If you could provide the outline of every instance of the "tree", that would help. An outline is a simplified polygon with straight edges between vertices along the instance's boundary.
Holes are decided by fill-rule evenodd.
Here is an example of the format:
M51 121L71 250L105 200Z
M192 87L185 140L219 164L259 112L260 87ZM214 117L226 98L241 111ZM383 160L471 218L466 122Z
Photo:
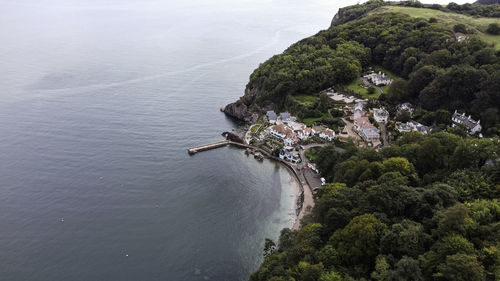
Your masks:
M334 266L338 264L339 257L337 252L335 248L331 245L327 245L324 247L318 252L316 257L318 261L322 263L325 267L327 269L333 268Z
M343 281L342 275L338 273L334 272L331 272L327 273L323 273L320 278L319 281Z
M401 79L395 79L391 84L391 85L388 91L387 96L388 99L394 101L399 101L406 100L408 97L407 83L405 80Z
M483 266L479 263L475 255L469 255L460 253L446 257L446 262L438 267L438 272L434 276L438 278L442 278L443 280L458 281L480 281L484 280L484 270Z
M438 230L443 235L450 233L465 234L467 228L471 222L468 218L468 210L466 206L462 204L457 204L437 214L437 218L439 219Z
M486 32L493 35L499 35L500 33L500 27L498 23L493 23L489 24L489 25L486 31Z
M463 24L456 24L455 26L454 24L453 30L456 32L463 33L467 33L467 30L465 25Z
M410 98L416 98L424 88L434 80L437 70L437 66L428 65L420 68L416 71L411 74L408 84L408 90Z
M381 252L384 254L391 254L395 257L409 256L415 258L424 253L427 246L431 240L430 236L424 232L423 226L421 224L405 219L401 223L393 224L390 230L387 231L381 239L380 246Z
M401 175L410 177L415 171L413 166L406 158L400 157L393 157L383 161L383 173L394 172L399 172Z
M488 182L484 175L480 172L469 169L464 169L462 170L458 170L454 172L448 177L447 182L448 184L456 189L459 195L459 199L462 201L470 201L474 199L483 198L490 198L496 196L496 189L494 185ZM462 158L461 161L467 160L466 158Z
M395 270L391 271L389 275L390 280L407 281L422 281L424 280L418 261L410 257L405 256L397 262L395 266Z
M300 276L300 280L305 281L317 281L321 276L324 270L323 266L320 262L320 264L310 265L306 265L300 270L302 270L302 274ZM300 261L299 266L299 267L303 265L305 263Z
M381 222L373 214L365 214L354 218L353 218L346 227L335 232L330 238L330 242L337 250L340 260L344 265L357 264L366 266L367 270L372 264L374 259L378 253L378 246L380 238L386 227L386 225Z
M381 255L380 255L376 257L375 269L376 270L371 273L371 278L380 281L384 281L388 280L388 276L390 271L390 266L387 261L385 257Z

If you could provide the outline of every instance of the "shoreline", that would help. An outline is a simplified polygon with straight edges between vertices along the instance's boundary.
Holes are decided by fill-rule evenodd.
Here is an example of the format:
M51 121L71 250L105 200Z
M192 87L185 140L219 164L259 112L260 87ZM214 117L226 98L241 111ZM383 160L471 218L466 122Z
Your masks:
M309 185L305 182L302 181L299 175L295 169L288 163L281 161L279 161L281 165L285 167L285 168L290 174L290 175L294 180L298 188L297 196L296 201L296 213L295 220L291 228L292 230L296 230L300 229L302 219L306 213L309 206L312 207L314 206L314 200Z
M302 219L305 215L308 210L308 207L314 207L314 200L312 192L306 177L304 176L303 171L297 171L294 166L290 163L283 160L277 157L270 155L265 151L258 147L254 147L250 145L246 144L241 144L231 143L234 145L241 148L251 149L254 151L258 151L265 157L270 160L273 160L280 163L288 172L295 182L298 188L297 195L295 202L295 220L293 224L289 229L296 230L300 229L300 224Z
M262 156L270 160L273 160L280 163L289 172L296 183L298 188L297 197L295 201L296 208L295 209L295 220L290 229L295 230L300 229L301 220L305 215L308 210L308 207L314 207L314 200L311 187L308 182L307 178L304 174L304 170L297 171L292 164L284 160L270 154L266 151L258 147L249 144L236 142L228 140L223 143L224 144L214 143L218 145L208 149L229 145L244 149L251 150L251 154L255 154L255 152L259 152ZM192 148L187 150L191 156L199 151L189 152ZM204 150L203 148L200 152Z

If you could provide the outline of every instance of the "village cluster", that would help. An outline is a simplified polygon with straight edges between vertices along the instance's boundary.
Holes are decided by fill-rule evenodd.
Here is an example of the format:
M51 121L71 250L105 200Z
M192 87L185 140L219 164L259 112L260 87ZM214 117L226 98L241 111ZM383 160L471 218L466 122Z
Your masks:
M287 112L280 113L279 118L274 111L268 111L266 114L268 122L273 125L269 127L267 131L272 135L282 140L285 146L292 146L297 143L301 140L304 140L312 136L316 136L320 138L324 139L328 141L332 141L335 136L335 132L331 129L320 126L308 127L304 124L296 121L296 118L292 116Z
M266 113L267 121L271 124L263 133L278 139L285 146L280 150L279 157L294 163L300 162L300 158L299 153L295 150L294 146L300 142L314 136L318 137L326 141L332 141L335 137L335 132L331 129L320 126L309 127L302 123L298 122L296 118L292 116L287 112L283 112L278 115L273 111L269 111Z
M270 140L280 147L279 157L294 163L300 163L300 154L297 150L304 141L315 136L317 142L331 142L337 137L343 142L350 138L361 140L360 145L365 145L377 148L388 144L388 133L385 126L390 120L389 112L384 107L367 109L368 100L345 95L331 90L324 91L335 104L342 104L344 115L342 119L346 124L343 128L339 128L340 133L336 135L335 131L329 128L321 126L314 126L310 127L298 121L296 117L292 116L287 112L282 112L278 114L274 111L267 111L265 121L261 124L256 137L258 141ZM480 121L473 120L470 116L455 111L452 117L452 127L461 126L471 135L481 131ZM426 135L434 129L411 119L406 122L395 122L395 130L402 132L416 131ZM362 77L371 84L378 86L391 84L393 80L383 73L372 72ZM402 114L405 110L411 117L415 109L409 102L400 104L396 108L396 115Z

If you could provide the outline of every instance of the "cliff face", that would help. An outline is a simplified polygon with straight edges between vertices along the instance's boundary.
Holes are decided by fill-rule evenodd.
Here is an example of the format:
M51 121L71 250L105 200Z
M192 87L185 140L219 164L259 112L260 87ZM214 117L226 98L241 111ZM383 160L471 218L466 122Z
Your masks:
M231 103L227 105L223 108L223 112L228 115L239 120L246 122L254 122L257 120L258 116L261 112L260 108L253 103L260 94L260 91L258 87L247 87L244 94L238 101Z
M331 25L330 25L332 28L339 19L340 17L339 13L340 15L340 9L339 12L336 14L335 15L332 20L331 23Z

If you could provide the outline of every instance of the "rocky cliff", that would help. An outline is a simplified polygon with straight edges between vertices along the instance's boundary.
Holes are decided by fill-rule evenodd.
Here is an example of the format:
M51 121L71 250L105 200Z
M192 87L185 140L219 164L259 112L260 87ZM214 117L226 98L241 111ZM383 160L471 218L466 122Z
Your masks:
M259 88L247 86L245 93L240 99L235 102L229 104L222 108L223 112L228 115L239 120L249 123L257 121L258 117L263 111L254 103L260 94Z

